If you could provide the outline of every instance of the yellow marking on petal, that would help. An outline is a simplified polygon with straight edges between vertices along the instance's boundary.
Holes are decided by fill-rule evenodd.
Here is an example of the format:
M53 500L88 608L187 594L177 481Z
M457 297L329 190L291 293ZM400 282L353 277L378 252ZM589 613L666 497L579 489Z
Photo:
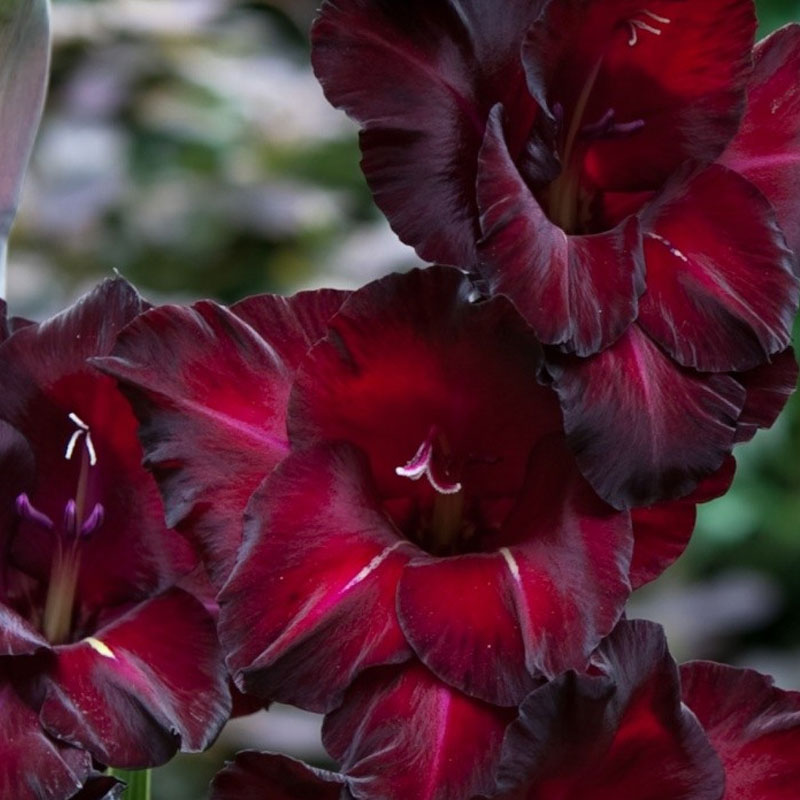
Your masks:
M93 649L101 655L101 656L112 659L116 659L114 652L102 641L94 637L87 637L84 641Z

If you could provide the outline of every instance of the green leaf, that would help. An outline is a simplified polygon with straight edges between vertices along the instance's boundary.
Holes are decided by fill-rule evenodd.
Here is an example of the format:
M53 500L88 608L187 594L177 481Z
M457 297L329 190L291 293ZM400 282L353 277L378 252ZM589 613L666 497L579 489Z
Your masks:
M17 212L23 179L43 109L49 71L50 35L48 0L0 0L0 296L5 295L5 262L8 236Z
M123 800L151 800L151 769L139 770L128 770L113 768L109 768L108 774L125 782L128 786L122 796Z

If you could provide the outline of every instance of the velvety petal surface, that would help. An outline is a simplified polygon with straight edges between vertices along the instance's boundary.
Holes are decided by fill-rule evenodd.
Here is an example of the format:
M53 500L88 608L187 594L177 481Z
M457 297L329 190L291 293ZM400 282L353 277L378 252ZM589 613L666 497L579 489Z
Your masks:
M251 297L230 310L207 300L190 307L161 307L143 316L121 336L112 358L102 360L102 368L119 379L137 414L148 467L154 472L164 498L168 523L189 536L199 546L213 582L219 587L229 575L241 537L241 516L250 495L286 452L285 413L290 384L298 361L340 303L344 293L323 291L318 293L302 293L291 299L272 296ZM174 366L167 371L162 367L166 362Z
M3 668L0 674L0 707L2 714L0 745L0 797L16 800L64 800L71 797L78 791L91 770L91 757L87 752L51 738L41 727L36 711L25 702Z
M499 778L500 797L517 800L581 800L590 796L593 800L722 800L724 781L723 769L695 716L681 704L678 670L667 650L662 630L651 622L622 622L598 649L589 675L568 673L534 691L522 704L519 717L509 728L503 746Z
M798 377L798 366L793 348L789 348L773 358L772 362L736 375L736 380L746 389L747 395L744 407L737 426L737 441L747 441L753 437L758 429L771 427L795 390Z
M585 236L569 236L549 219L520 174L508 151L503 130L502 109L498 106L493 109L480 153L477 192L482 234L479 250L479 272L487 281L491 292L508 296L533 328L541 341L584 356L594 353L616 340L636 317L639 296L644 289L644 265L637 217L631 216L608 232Z
M329 100L361 123L362 166L377 202L402 240L414 246L424 260L467 266L476 262L475 243L479 236L475 192L477 157L489 111L498 101L504 104L513 120L512 151L519 154L537 111L527 91L519 53L524 33L544 4L541 0L509 0L500 14L491 0L412 0L400 4L363 0L327 0L312 31L312 62Z
M153 478L141 467L142 452L136 436L136 419L113 381L87 365L88 358L109 353L120 330L148 306L128 283L118 279L105 281L70 308L41 324L30 324L19 329L0 346L0 416L14 425L25 437L36 460L36 476L27 489L31 504L60 526L68 500L77 498L82 470L87 469L84 520L98 502L103 508L103 523L81 543L81 568L77 590L77 602L88 614L107 605L140 598L167 586L192 566L196 558L184 540L164 527L162 507ZM9 557L18 568L43 581L48 581L59 530L51 531L29 520L20 519ZM80 428L75 418L89 430L76 435ZM87 463L90 457L97 458L94 466Z
M453 462L462 469L459 478L466 492L494 496L517 493L524 482L530 450L542 436L562 429L555 393L537 382L542 350L531 330L505 297L473 303L474 289L464 273L448 267L433 267L377 280L354 293L330 323L330 333L308 355L297 375L289 404L288 427L293 447L304 447L320 441L347 440L368 454L372 473L382 497L396 497L426 490L427 481L412 482L395 470L408 462L435 427L446 441Z
M794 273L795 259L787 247L768 201L749 182L722 166L713 165L688 178L677 177L643 213L647 290L640 302L638 323L682 365L704 371L747 370L758 366L788 346L798 302L798 280Z
M345 689L365 667L405 660L411 654L398 625L395 610L396 586L402 567L418 549L403 539L379 507L363 455L345 444L296 452L283 461L259 489L248 505L245 540L235 569L220 596L219 630L231 670L243 691L317 711L336 707Z
M717 470L732 449L737 422L745 402L745 389L730 376L701 374L679 367L635 324L614 346L587 360L565 359L548 365L561 402L567 434L581 470L597 492L615 507L643 506L689 494L703 478Z
M83 641L56 648L56 660L47 678L46 692L40 715L43 728L63 740L87 749L98 762L124 768L144 768L167 762L178 749L190 752L202 751L212 743L230 713L230 700L213 621L199 602L181 590L174 589L145 602Z
M211 789L211 800L340 800L347 797L344 776L324 770L316 769L294 759L279 754L244 751L237 754L235 759L215 776Z
M564 444L546 438L531 456L527 482L499 537L510 543L495 552L441 559L426 557L413 560L403 571L398 591L398 612L403 630L421 660L439 677L469 694L500 705L517 705L543 675L551 677L568 669L582 669L591 651L617 622L630 590L627 577L632 544L629 514L616 512L599 499L578 472Z
M800 785L800 692L787 692L775 687L771 678L752 671L709 662L692 662L681 666L683 700L698 717L725 768L726 780L725 800L794 800Z
M692 493L680 499L656 504L648 507L631 509L631 516L633 525L634 547L630 573L632 588L636 589L658 577L681 556L688 544L695 526L697 504L709 501L724 494L729 489L735 473L736 463L733 456L729 456L718 471L702 481Z
M566 125L594 124L611 108L618 123L643 122L643 126L629 137L598 140L588 147L582 167L593 184L605 190L633 190L658 188L687 158L707 163L720 154L737 130L751 66L750 54L756 23L752 0L650 0L645 5L638 0L553 0L528 33L523 52L531 95L552 110L559 103L564 110Z
M497 708L470 698L438 680L416 661L407 665L372 670L361 677L349 690L342 706L326 717L323 727L323 742L327 750L341 765L341 771L347 776L352 794L359 800L409 800L463 800L477 794L490 791L493 785L492 774L496 766L505 727L514 716L511 710Z
M792 24L772 34L757 45L754 52L755 66L748 88L746 109L738 133L720 159L721 163L743 175L758 187L770 201L790 245L795 252L800 252L800 211L798 207L797 188L800 177L800 94L796 91L800 77L800 26Z

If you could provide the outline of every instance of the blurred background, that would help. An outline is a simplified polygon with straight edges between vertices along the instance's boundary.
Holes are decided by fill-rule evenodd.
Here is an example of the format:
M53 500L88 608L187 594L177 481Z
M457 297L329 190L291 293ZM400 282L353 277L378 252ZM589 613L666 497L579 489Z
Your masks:
M387 272L416 265L416 255L396 239L373 204L360 172L355 127L327 104L310 70L307 33L319 0L54 0L54 60L50 95L10 247L9 298L13 313L38 319L57 310L116 269L154 302L213 297L229 303L254 292L288 292L316 286L354 287ZM769 672L786 688L800 689L800 398L795 398L775 427L737 450L738 472L731 493L701 508L698 528L686 556L655 583L636 594L629 613L664 623L676 659L712 658ZM154 774L156 800L193 800L205 797L209 778L238 748L274 749L322 763L318 717L279 707L232 722L210 753L177 759ZM800 16L800 1L757 0L762 35Z

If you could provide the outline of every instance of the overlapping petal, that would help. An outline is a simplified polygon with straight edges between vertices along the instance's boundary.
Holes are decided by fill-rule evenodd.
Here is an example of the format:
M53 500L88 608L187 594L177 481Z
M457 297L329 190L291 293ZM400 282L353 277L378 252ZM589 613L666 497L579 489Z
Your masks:
M754 800L790 800L796 796L800 780L800 763L797 756L800 745L800 692L788 692L775 688L771 679L754 671L708 662L692 662L681 666L682 690L684 701L698 717L724 766L726 781L725 800L740 800L745 797Z
M797 207L797 186L800 179L800 95L796 92L800 76L800 26L793 24L779 30L760 42L754 50L755 65L748 87L746 108L738 132L720 159L720 163L740 173L760 189L772 204L791 248L800 253L800 214Z
M246 537L236 569L220 595L220 634L230 667L243 690L320 711L336 707L346 686L366 667L404 660L411 655L395 616L395 593L400 571L417 548L402 538L379 506L363 456L349 446L340 445L297 452L285 459L253 497L247 513Z
M36 709L27 703L4 665L0 674L0 707L2 711L2 722L5 734L0 741L0 796L17 800L66 800L76 793L89 775L92 767L90 754L85 751L50 737L41 727Z
M190 308L162 307L142 316L120 338L112 357L96 363L119 380L139 417L147 464L157 478L165 502L168 523L190 536L198 547L218 588L228 576L241 538L241 516L250 495L287 451L285 416L288 393L297 363L311 343L321 335L328 317L336 311L346 293L324 291L316 293L302 293L290 299L267 295L251 298L230 309L206 300ZM165 362L175 366L164 370Z
M230 698L216 643L214 624L200 603L182 590L173 589L140 605L82 641L56 648L54 666L48 671L44 700L40 713L41 724L53 736L89 751L99 762L125 768L142 768L166 762L177 750L198 751L210 746L230 712Z
M489 705L468 697L438 680L416 661L401 667L387 667L366 672L350 689L342 706L326 717L323 729L323 742L327 750L340 764L353 796L359 800L371 800L378 797L388 800L461 800L491 790L504 730L515 712Z
M541 10L544 0L514 0L504 3L502 14L490 0L414 0L402 4L380 3L369 0L339 0L325 3L312 32L314 67L329 100L361 123L362 166L376 200L397 233L426 260L465 266L476 263L475 243L479 235L475 199L475 180L478 154L490 108L501 101L514 120L510 137L515 155L521 151L538 109L528 94L519 53L525 31Z
M566 431L581 470L600 496L616 507L642 506L688 494L705 477L717 470L733 447L737 424L746 400L746 391L734 378L724 374L703 374L680 368L635 324L615 345L588 360L566 359L549 366L562 406Z
M647 290L640 303L638 322L679 364L703 371L741 371L757 367L788 346L799 296L794 255L789 251L769 205L752 184L722 166L714 165L687 178L679 173L652 204L642 211L647 269Z
M579 800L588 796L596 800L616 800L623 797L638 800L721 800L724 787L723 768L697 719L681 702L678 669L667 650L662 630L650 622L622 622L596 652L589 674L568 673L533 692L521 706L519 718L511 725L504 741L498 776L498 797L531 800Z
M502 107L496 106L492 111L480 154L478 173L477 193L483 237L479 246L479 272L486 279L490 291L510 297L544 344L561 345L568 351L583 356L595 353L618 338L637 316L639 294L644 290L644 265L638 219L631 215L610 231L584 236L569 236L550 220L517 169L505 144Z
M216 775L212 784L211 800L345 800L351 795L345 795L345 778L339 774L313 768L291 758L278 754L244 751L237 754L235 759Z

